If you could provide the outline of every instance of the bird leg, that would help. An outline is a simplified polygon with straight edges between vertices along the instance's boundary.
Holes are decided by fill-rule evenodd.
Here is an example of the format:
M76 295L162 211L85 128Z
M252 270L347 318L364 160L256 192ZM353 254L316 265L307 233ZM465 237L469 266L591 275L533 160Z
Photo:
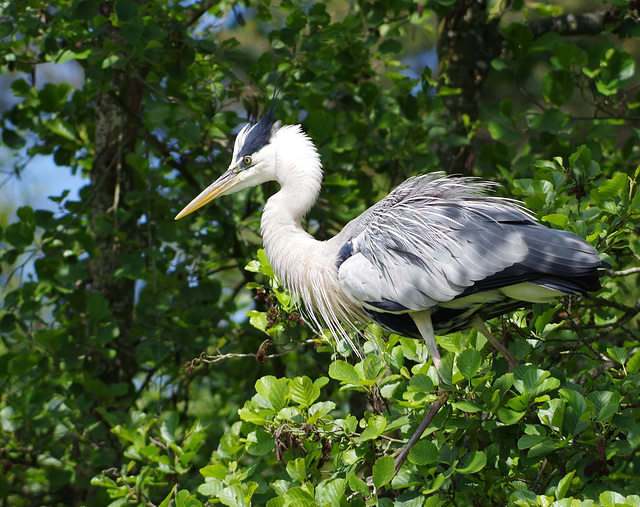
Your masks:
M416 324L421 335L425 341L429 351L430 355L439 377L439 370L441 358L434 335L434 331L430 313L427 309L426 311L416 312L410 314Z
M480 317L476 316L472 321L472 325L475 330L483 335L493 346L507 361L509 366L507 371L512 372L519 366L519 362L509 353L499 340L494 337L488 329Z
M447 401L449 394L439 388L439 396L432 404L429 410L412 436L395 461L395 471L394 475L398 473L402 465L406 460L412 447L418 442L424 432L438 412ZM441 357L435 340L433 327L429 310L410 314L415 322L419 331L426 343L432 360L437 372L441 383L442 383L439 371L441 361Z
M412 436L395 461L395 474L397 474L408 457L410 450L418 441L438 412L444 405L448 399L449 395L447 392L439 388L439 396L432 404L429 410ZM410 314L416 324L419 331L426 343L431 357L441 382L442 383L439 370L441 362L441 358L434 335L434 330L429 310ZM472 326L488 340L502 355L507 361L509 365L509 371L512 371L519 366L518 362L493 335L489 331L480 317L475 317L472 322Z

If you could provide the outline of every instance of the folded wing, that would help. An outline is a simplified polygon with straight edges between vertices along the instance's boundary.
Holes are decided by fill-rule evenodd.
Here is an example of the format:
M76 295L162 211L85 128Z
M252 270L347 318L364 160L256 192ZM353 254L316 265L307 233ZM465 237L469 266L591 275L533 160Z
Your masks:
M454 300L493 303L512 310L515 302L506 299L527 301L540 295L539 286L563 294L582 293L600 288L597 269L603 266L594 248L575 234L543 227L514 201L486 196L488 184L469 178L455 178L436 173L407 180L387 197L345 228L340 236L344 242L339 254L338 263L340 286L348 297L373 312L401 313L429 309L439 305L456 307ZM527 286L536 283L538 292L527 299Z

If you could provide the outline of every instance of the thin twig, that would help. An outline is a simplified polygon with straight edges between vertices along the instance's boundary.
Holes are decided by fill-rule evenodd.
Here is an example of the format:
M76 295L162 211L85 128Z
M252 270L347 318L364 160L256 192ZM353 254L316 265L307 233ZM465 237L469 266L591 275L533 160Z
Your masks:
M224 360L232 358L255 358L259 355L256 353L246 353L242 354L232 353L224 354L213 356L205 356L201 357L201 361L211 364ZM298 344L297 346L279 353L261 356L265 359L270 359L286 355L297 350L306 345L315 344L317 340L309 339Z
M549 461L545 458L540 469L536 478L530 489L531 491L535 493L538 485L543 474L547 466L548 462Z
M589 337L580 337L580 341L565 341L564 346L551 347L547 349L550 354L558 353L559 351L572 350L578 349L582 346L595 342L599 340L613 331L625 325L640 312L640 301L639 299L633 307L626 307L622 316L613 323L598 328L599 330Z

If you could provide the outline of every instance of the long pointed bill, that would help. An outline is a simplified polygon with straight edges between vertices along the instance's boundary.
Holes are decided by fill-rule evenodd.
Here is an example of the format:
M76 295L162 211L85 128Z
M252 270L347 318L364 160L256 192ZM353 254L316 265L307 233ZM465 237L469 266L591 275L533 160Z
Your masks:
M216 198L224 194L238 183L235 179L236 173L230 170L228 170L213 183L204 190L185 207L181 212L177 214L174 220L177 220L197 210Z

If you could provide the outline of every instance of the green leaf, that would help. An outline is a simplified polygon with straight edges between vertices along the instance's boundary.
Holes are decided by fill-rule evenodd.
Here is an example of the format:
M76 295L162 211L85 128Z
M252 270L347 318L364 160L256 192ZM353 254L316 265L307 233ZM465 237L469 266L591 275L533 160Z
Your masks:
M173 487L169 493L159 505L158 507L169 507L171 503L171 501L175 493L178 486L179 485L175 483Z
M180 490L175 497L175 503L176 507L203 507L203 504L193 495L187 490Z
M162 413L162 422L160 430L162 438L169 443L175 443L175 433L179 423L179 414L174 411L167 411Z
M199 469L199 471L204 478L215 478L219 480L224 480L227 475L227 468L220 464L211 464Z
M203 484L198 487L197 492L205 496L216 497L221 490L225 487L223 482L219 480L209 480Z
M410 462L419 466L424 466L434 464L439 462L440 452L434 443L425 439L420 439L410 450L408 458Z
M309 414L308 423L313 424L317 422L319 418L327 414L336 408L335 403L330 401L326 401L324 402L318 402L313 404L309 409Z
M307 472L306 465L304 458L295 458L297 459L288 462L286 466L286 470L290 477L294 480L302 483L306 481L307 476Z
M68 83L62 83L58 85L48 83L40 90L38 95L41 102L42 107L45 112L54 112L59 110L60 108L67 100L68 95L72 89ZM62 119L58 118L56 120L62 123Z
M287 503L286 499L283 497L278 496L278 497L271 498L271 499L267 501L266 506L267 507L284 507L288 504Z
M464 400L462 401L452 403L452 406L459 410L464 412L473 413L483 411L483 407L471 401Z
M275 275L271 266L265 249L263 248L257 250L257 258L259 262L260 266L260 272L269 278L274 278Z
M322 110L315 110L310 112L308 121L309 125L309 131L313 138L321 141L330 138L334 130L335 116L326 111Z
M568 222L568 218L566 215L558 214L550 214L542 217L541 220L558 226L561 228L566 228Z
M301 377L297 377L291 380L289 388L291 400L304 408L310 407L320 395L320 388L314 385L314 384L306 375Z
M634 373L638 372L639 369L640 371L640 350L638 350L629 360L627 364L627 371L630 373Z
M539 419L541 423L559 432L562 428L564 417L565 401L557 398L549 400L540 406L537 413Z
M26 140L16 132L14 130L4 127L2 134L2 139L5 144L11 149L18 150L24 147L26 143Z
M455 354L449 353L442 358L438 372L441 380L446 384L452 384L453 363Z
M113 54L108 56L103 60L102 65L102 69L106 69L114 65L120 61L120 56L116 54Z
M566 497L567 494L571 485L571 482L574 476L575 471L571 471L564 476L559 482L557 487L555 491L555 496L558 501Z
M296 487L288 490L285 494L286 505L289 505L293 507L314 507L318 506L318 505L313 496L307 491L301 487Z
M503 407L498 410L498 417L500 421L506 425L512 425L518 423L525 414L525 412L511 410Z
M269 401L274 410L279 411L286 405L286 397L289 385L289 380L285 378L278 379L273 376L266 376L259 379L255 384L256 392Z
M550 372L530 367L520 367L515 372L517 376L514 381L514 385L521 394L526 394L530 397L534 398L546 392L559 387L560 381L554 377L549 378Z
M109 301L101 295L96 292L93 292L88 295L87 300L87 310L92 321L97 322L102 320L110 316Z
M355 475L355 473L351 473L349 476L349 486L351 490L360 494L366 497L370 495L370 489L366 482Z
M497 141L503 141L509 143L516 141L522 137L522 134L518 133L513 129L501 123L491 121L487 125L491 138Z
M599 495L600 504L604 507L612 507L621 506L628 507L624 497L620 494L616 492L612 491L605 491Z
M199 126L195 123L189 121L182 123L180 128L179 133L183 140L192 143L196 143L200 138L201 134L201 130Z
M587 169L590 165L592 160L592 155L590 149L585 145L581 145L569 158L569 162L570 166L577 166L583 169Z
M480 367L482 361L480 353L474 349L465 349L458 356L456 363L459 370L465 378L469 380L473 378Z
M421 490L423 494L428 495L433 492L438 490L445 482L445 477L443 473L439 473L428 487L426 487ZM441 506L441 503L436 503L435 506ZM437 498L436 496L431 498Z
M373 484L379 490L391 481L395 472L395 460L390 456L384 456L379 458L373 466L372 472Z
M431 378L426 375L422 373L417 373L412 376L409 382L408 392L416 391L424 395L435 392L435 387Z
M599 186L597 190L599 194L604 196L613 198L618 196L622 192L626 191L628 183L628 177L625 173L620 173L612 178L607 180Z
M568 402L569 406L575 410L579 415L581 415L586 412L587 406L586 402L583 395L575 390L569 389L559 389L559 394Z
M535 114L531 116L530 123L531 128L538 131L550 133L556 135L563 127L565 123L565 116L563 112L556 108L552 108L547 110L540 114Z
M573 93L574 89L574 79L570 72L568 72L557 70L552 70L543 77L542 82L542 90L545 97L548 100L559 106L564 104L569 100Z
M367 421L367 426L359 437L359 441L363 442L369 440L375 439L379 437L384 431L386 427L386 419L384 416L376 415L371 415Z
M607 349L607 355L608 357L624 366L628 358L628 352L626 348L620 347L611 347Z
M463 474L471 474L476 473L486 466L487 458L483 451L476 451L469 454L465 460L462 468L457 468L457 472Z
M245 314L249 317L249 322L252 326L261 331L267 333L268 329L268 318L266 312L260 312L255 310L251 310Z
M245 497L245 493L242 486L238 484L233 484L221 490L217 495L217 497L221 502L221 503L230 507L250 507L250 503Z
M18 248L23 248L29 246L33 241L36 228L34 223L19 221L10 224L6 229L4 235L4 239L10 244Z
M4 23L0 23L0 39L3 39L7 37L13 33L14 29L14 27L12 23L8 22L2 22Z
M354 366L344 361L338 360L332 363L329 367L329 376L334 379L348 385L358 386L360 378Z
M316 488L316 500L319 505L340 505L346 489L346 481L342 478L335 478L326 481L320 482Z
M97 2L90 0L83 0L77 3L74 13L74 18L79 19L87 21L92 19L99 14Z
M597 416L597 422L607 422L612 416L618 412L620 402L622 401L622 397L619 393L611 391L594 391L587 396L587 399L594 405Z
M275 439L260 427L257 430L253 431L247 435L247 440L246 449L248 453L257 456L263 456L272 452L273 452Z

